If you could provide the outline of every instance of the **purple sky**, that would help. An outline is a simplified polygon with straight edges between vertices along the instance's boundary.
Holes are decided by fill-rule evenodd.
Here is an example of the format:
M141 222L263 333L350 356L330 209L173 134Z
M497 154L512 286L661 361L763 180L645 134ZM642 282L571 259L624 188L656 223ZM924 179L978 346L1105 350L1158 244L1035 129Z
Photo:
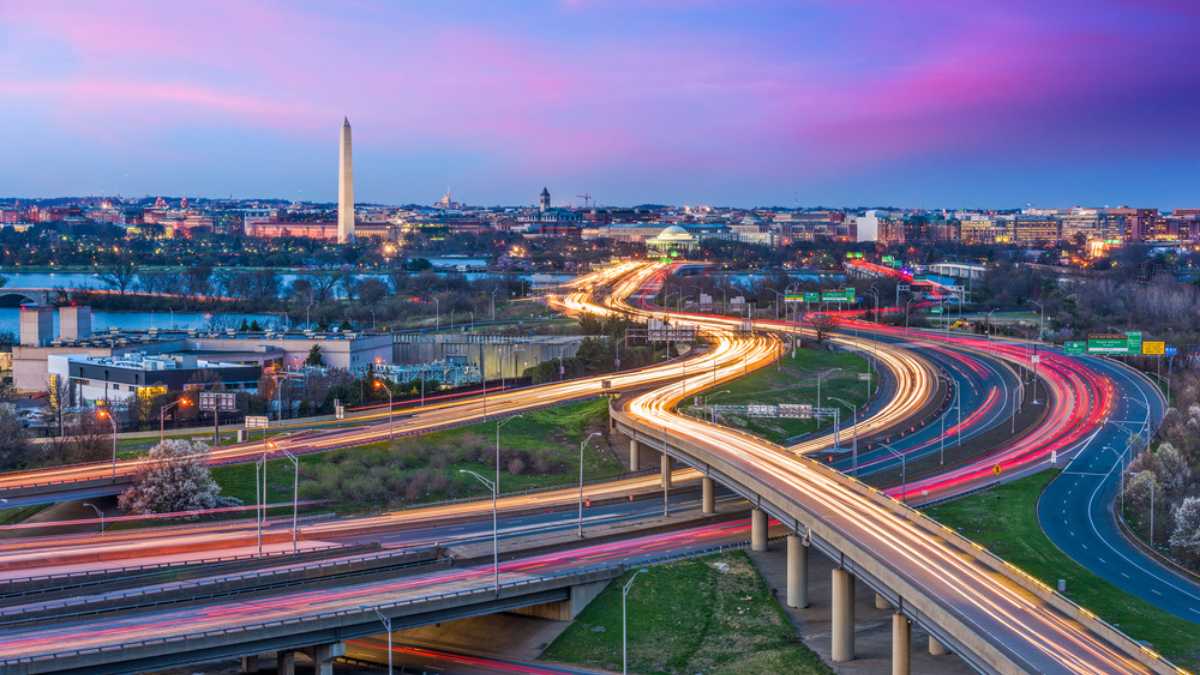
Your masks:
M1195 0L609 0L301 3L0 0L0 195L141 194L267 196L333 201L336 190L337 131L344 114L355 126L356 194L361 201L430 203L448 187L469 204L531 204L544 184L562 205L589 191L604 205L649 202L755 205L1058 206L1126 203L1159 207L1200 206L1200 3Z

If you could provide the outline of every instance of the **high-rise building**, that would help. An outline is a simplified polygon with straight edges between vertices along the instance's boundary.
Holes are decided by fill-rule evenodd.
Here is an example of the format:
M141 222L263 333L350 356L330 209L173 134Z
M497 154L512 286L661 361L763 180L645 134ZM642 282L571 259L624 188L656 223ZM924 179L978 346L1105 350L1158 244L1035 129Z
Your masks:
M338 199L338 243L345 243L353 241L355 237L355 208L353 184L351 128L348 118L344 118L340 136L339 178Z

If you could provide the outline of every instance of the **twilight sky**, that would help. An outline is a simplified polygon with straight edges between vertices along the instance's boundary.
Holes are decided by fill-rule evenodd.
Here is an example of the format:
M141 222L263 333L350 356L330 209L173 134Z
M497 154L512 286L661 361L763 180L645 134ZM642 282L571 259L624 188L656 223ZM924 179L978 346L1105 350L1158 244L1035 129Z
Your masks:
M449 185L456 197L473 204L532 204L544 184L561 205L588 191L602 204L671 203L738 205L1067 206L1076 205L1200 206L1200 2L1189 0L525 0L254 2L247 0L181 2L0 0L0 195L142 194L264 196L333 201L336 196L337 134L344 114L354 126L356 190L359 201L432 203Z

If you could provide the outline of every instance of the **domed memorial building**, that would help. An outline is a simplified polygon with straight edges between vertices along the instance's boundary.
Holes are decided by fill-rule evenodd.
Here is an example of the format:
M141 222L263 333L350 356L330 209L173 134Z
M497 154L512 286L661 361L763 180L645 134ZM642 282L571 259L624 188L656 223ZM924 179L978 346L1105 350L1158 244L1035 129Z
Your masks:
M674 254L680 255L692 252L698 247L699 241L697 237L679 225L673 225L663 229L659 234L646 240L646 250L668 255Z

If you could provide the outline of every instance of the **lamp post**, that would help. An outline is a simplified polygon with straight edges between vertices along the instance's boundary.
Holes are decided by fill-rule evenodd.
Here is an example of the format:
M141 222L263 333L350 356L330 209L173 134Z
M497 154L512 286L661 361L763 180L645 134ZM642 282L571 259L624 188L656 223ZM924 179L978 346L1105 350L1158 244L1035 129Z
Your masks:
M579 480L578 503L578 522L577 533L579 538L583 539L583 510L584 488L584 450L586 446L593 438L601 435L601 432L593 432L583 440L580 445L579 462Z
M493 532L494 583L495 594L499 595L498 538L497 511L497 500L498 484L491 481L479 474L473 471L460 468L459 473L464 473L472 476L486 486L492 492Z
M384 385L380 379L375 379L373 386L376 389L382 389L386 391L388 398L388 414L389 440L393 439L393 431L394 427L393 422L393 415L394 411L393 404L393 394L390 386Z
M177 406L183 407L187 407L189 403L188 399L184 397L160 407L160 444L165 441L165 412Z
M112 430L112 452L111 475L115 481L116 476L117 454L117 424L115 418L110 410L102 408L96 411L97 417L103 419L107 418L111 424Z
M990 341L992 338L993 330L992 315L996 310L996 308L992 308L987 313L987 336Z
M715 424L717 420L717 415L711 404L711 400L716 397L723 394L731 393L731 390L723 390L713 394L707 395L705 399L709 402L710 414L710 422Z
M836 401L850 408L852 415L853 426L852 445L852 472L857 476L858 468L858 452L857 437L858 433L857 426L857 407L842 398L831 396L827 396L831 400Z
M293 454L285 450L282 454L293 463L294 471L293 502L293 512L292 533L293 553L298 552L298 480L299 462L297 457Z
M905 331L906 335L909 331L910 304L918 298L910 297L905 304Z
M262 556L262 505L263 501L262 492L262 481L260 471L265 471L265 451L261 458L255 461L255 472L256 506L255 511L256 519L257 545L258 555Z
M435 304L435 332L440 332L440 300L434 295L433 300Z
M902 465L902 474L901 501L906 503L907 495L907 485L906 462L906 458L904 454L898 451L892 446L884 442L880 442L880 446L886 449L895 456L900 458Z
M99 518L100 524L100 535L103 535L104 531L105 523L105 517L103 513L99 508L94 505L86 502L81 505L92 508L95 511Z
M622 671L623 675L627 675L628 671L627 652L627 596L637 576L648 571L646 568L641 568L635 572L625 584L622 589Z
M876 323L880 323L879 304L880 299L878 290L873 283L867 292L874 296L875 305L874 318Z
M393 674L392 620L386 616L377 608L373 609L383 625L386 632L388 665L388 671L389 675Z

